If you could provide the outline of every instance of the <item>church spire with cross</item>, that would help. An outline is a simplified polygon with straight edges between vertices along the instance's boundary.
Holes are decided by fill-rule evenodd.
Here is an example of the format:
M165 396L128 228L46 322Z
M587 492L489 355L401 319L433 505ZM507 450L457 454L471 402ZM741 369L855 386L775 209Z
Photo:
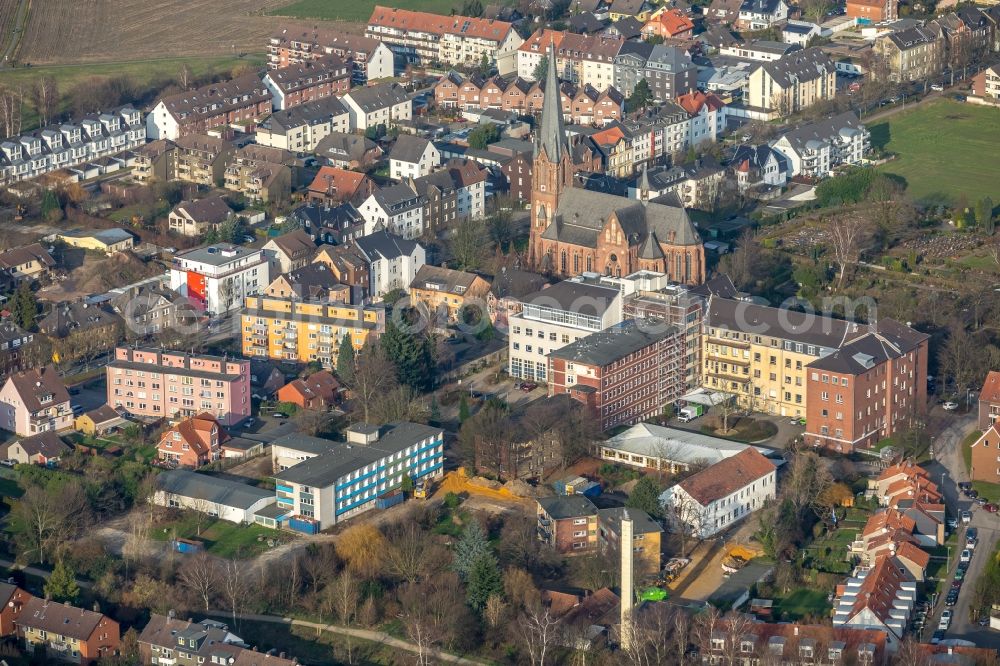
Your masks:
M562 110L560 84L557 74L557 67L554 41L550 41L547 56L547 65L542 115L538 135L535 146L536 158L543 149L549 162L556 163L560 162L563 155L569 152L566 142Z

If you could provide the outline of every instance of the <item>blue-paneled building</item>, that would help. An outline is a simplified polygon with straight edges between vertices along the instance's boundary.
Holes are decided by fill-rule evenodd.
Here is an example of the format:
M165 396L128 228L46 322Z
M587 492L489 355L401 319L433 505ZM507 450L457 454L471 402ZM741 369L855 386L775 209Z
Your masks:
M280 451L287 457L293 449L303 460L275 474L277 502L271 518L274 527L289 527L301 531L312 532L328 528L345 519L375 507L377 499L398 489L405 474L414 480L438 478L443 475L444 450L443 431L438 428L407 422L393 422L380 427L367 424L356 424L347 430L347 442L339 442L297 435L277 439L272 446L272 451Z

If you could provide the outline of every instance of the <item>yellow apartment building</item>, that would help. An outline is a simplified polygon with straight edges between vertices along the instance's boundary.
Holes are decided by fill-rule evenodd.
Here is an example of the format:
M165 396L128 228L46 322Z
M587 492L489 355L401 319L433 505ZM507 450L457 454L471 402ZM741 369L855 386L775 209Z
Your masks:
M356 306L343 303L311 302L264 296L254 296L246 299L242 317L242 351L246 357L296 361L305 363L316 361L328 368L336 367L338 350L344 335L349 334L356 350L362 347L370 335L378 335L385 330L385 310L378 306Z
M753 411L782 416L806 418L806 367L815 360L832 353L866 330L866 325L736 300L713 298L709 304L703 326L702 345L702 384L704 388L734 395L739 406Z

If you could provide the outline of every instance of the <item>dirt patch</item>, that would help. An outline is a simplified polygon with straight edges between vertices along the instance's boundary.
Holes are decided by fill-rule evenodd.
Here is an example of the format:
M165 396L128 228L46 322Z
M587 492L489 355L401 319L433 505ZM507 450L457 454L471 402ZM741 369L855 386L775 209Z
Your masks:
M160 0L156 3L145 0L91 0L83 11L78 3L63 1L33 3L18 55L20 61L34 64L121 61L126 54L129 60L242 53L259 53L266 50L268 37L277 26L277 21L265 13L287 4L287 0Z
M106 257L100 256L94 253L84 253L80 255L79 251L70 250L73 259L70 263L75 266L65 280L44 288L38 294L40 299L52 302L71 301L77 300L91 294L97 294L161 274L164 269L158 264L144 262L131 252L125 252Z

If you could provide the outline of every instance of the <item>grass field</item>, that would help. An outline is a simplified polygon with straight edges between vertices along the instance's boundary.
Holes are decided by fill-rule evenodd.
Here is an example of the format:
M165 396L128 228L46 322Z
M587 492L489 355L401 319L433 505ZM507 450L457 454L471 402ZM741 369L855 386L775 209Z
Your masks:
M807 588L801 588L794 591L786 597L777 601L775 605L782 621L796 621L806 616L825 617L829 612L831 606L827 599L826 591Z
M969 470L971 466L971 445L976 442L982 434L979 430L974 430L965 437L961 445L963 459L966 469Z
M222 520L215 520L207 517L202 520L200 536L198 532L198 519L192 512L186 512L181 518L171 523L157 525L151 533L153 539L159 541L169 541L175 537L199 540L205 542L207 552L225 558L250 558L268 549L267 539L279 541L287 540L287 536L277 531L257 525L242 526ZM264 538L259 542L258 537Z
M349 3L342 0L296 0L285 6L271 11L271 15L276 15L307 19L339 20L366 24L376 4L390 4L396 8L418 11L423 11L445 15L450 14L452 9L458 10L462 4L461 0L395 0L391 3L375 0L355 0Z
M906 180L908 193L916 200L937 200L953 202L964 192L971 204L987 194L996 198L1000 190L1000 163L995 159L1000 140L1000 110L940 99L897 114L885 121L871 125L872 143L898 155L897 159L879 168L884 172L900 176Z
M56 81L60 92L64 97L64 101L68 102L68 93L77 85L95 78L108 79L123 76L131 78L136 85L137 90L143 91L155 86L172 83L186 64L190 68L195 77L214 75L228 75L234 68L242 66L261 67L267 60L263 54L243 56L169 58L113 63L90 63L23 67L0 70L0 85L29 91L34 82L45 76L52 76ZM37 123L37 117L29 103L24 108L24 129L33 129Z

